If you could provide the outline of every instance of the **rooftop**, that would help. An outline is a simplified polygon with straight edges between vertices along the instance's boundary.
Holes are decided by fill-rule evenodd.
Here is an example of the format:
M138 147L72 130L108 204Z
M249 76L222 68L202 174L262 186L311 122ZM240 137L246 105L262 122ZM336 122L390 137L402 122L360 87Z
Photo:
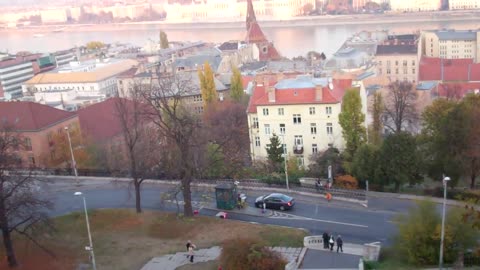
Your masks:
M419 81L480 81L480 63L474 63L472 59L446 59L436 58L422 57L419 64Z
M31 102L0 102L0 119L5 122L14 126L14 130L19 131L38 131L69 119L75 117L74 113L56 109L49 106Z
M376 55L386 55L405 54L417 54L417 46L415 45L378 45L377 47L377 51Z
M438 31L433 31L437 36L440 40L476 40L477 31L467 30L436 30Z

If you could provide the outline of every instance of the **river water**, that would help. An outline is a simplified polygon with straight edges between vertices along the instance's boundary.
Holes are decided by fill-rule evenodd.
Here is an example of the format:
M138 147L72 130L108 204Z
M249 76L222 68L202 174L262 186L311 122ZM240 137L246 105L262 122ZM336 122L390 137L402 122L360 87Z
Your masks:
M270 40L274 42L281 54L287 57L303 55L312 50L323 52L328 56L335 52L349 36L363 30L388 30L392 33L400 34L407 33L412 33L419 30L448 28L461 29L480 29L480 20L476 21L453 21L418 23L404 22L371 24L341 25L297 26L263 28L264 32ZM8 31L0 32L0 51L7 51L11 53L20 51L43 52L51 52L71 48L78 45L83 45L92 40L98 40L106 43L121 42L127 42L141 46L145 45L148 39L158 40L160 25L146 24L144 25L129 25L113 26L106 30L100 30L93 26L83 30L54 33L50 32L41 37L34 37L35 32L29 31ZM204 41L217 43L230 40L245 39L245 29L223 29L216 29L166 30L170 41Z

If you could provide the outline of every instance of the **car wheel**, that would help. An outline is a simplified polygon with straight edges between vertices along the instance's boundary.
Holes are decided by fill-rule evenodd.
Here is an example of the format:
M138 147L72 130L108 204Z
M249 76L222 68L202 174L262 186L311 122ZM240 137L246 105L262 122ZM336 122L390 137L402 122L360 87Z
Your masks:
M282 205L281 207L280 205L280 210L283 211L285 211L285 207Z

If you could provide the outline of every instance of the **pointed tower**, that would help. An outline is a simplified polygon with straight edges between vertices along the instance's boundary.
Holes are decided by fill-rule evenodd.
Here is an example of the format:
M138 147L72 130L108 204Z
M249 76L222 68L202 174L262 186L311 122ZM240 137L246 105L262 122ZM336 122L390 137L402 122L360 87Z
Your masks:
M273 45L273 43L269 42L265 35L261 29L256 19L255 12L253 6L252 0L247 0L247 10L246 23L247 33L246 42L249 44L256 44L259 49L260 53L260 61L276 60L281 59L280 55Z

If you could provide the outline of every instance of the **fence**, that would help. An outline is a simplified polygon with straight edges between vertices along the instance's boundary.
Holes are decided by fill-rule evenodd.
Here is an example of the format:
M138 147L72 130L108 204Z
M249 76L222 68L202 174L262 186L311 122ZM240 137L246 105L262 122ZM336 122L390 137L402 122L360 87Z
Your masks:
M352 199L363 201L367 200L365 190L355 190L334 188L318 187L313 184L305 183L299 184L292 184L288 187L293 191L300 192L313 193L322 195L326 195L326 193L330 193L334 198L337 197ZM78 169L77 172L79 176L95 177L130 177L129 172L121 171L100 170L82 169ZM281 188L281 189L285 188L285 184L270 184L257 179L239 179L240 186L251 187L256 187ZM72 169L35 169L34 173L38 175L74 176L74 173ZM228 182L230 183L236 180L230 179L218 179L214 180L210 179L195 179L192 184L218 184ZM173 179L165 179L158 175L151 175L147 178L154 180L163 181L170 181Z

